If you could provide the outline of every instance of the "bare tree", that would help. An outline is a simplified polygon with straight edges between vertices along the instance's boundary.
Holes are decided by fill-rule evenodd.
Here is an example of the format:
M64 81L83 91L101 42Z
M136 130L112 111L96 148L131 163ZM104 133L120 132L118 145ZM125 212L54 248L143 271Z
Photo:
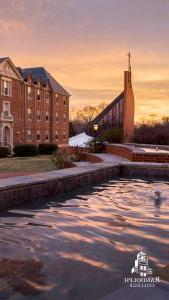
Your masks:
M92 105L85 106L85 107L77 111L76 116L75 114L74 122L77 122L81 124L83 128L84 131L90 122L106 107L106 104L104 103L100 103L100 104L96 106Z

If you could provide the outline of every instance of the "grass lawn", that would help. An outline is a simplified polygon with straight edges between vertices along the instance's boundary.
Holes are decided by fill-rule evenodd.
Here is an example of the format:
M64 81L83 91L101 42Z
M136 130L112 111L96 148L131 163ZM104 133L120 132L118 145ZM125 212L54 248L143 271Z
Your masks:
M42 156L28 157L20 157L4 158L0 159L0 173L7 172L39 172L43 171L56 170L56 168L54 164L52 162L50 158L50 156L46 155L45 156L41 155Z

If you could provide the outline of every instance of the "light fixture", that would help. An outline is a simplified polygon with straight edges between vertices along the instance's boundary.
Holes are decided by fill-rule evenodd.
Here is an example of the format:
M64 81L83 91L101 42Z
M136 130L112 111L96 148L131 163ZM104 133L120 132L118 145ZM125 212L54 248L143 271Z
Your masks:
M98 129L98 124L95 124L94 126L94 130L97 131Z

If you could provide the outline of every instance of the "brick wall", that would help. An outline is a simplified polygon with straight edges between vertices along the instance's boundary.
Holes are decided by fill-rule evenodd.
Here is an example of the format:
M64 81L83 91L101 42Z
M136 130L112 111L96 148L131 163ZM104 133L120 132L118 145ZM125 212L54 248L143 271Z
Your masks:
M25 143L32 143L36 144L41 143L48 143L50 142L59 144L60 146L64 146L68 144L69 132L69 97L55 92L51 91L49 87L45 87L40 83L35 84L31 81L25 82L16 79L12 79L12 96L5 96L1 95L1 88L0 91L0 115L3 110L3 101L7 101L10 102L10 111L13 117L13 140L14 144ZM37 100L37 88L40 88L41 92L41 100ZM28 108L31 108L32 112L32 117L30 121L28 118ZM30 98L28 98L28 86L30 86L32 90L32 94ZM28 141L28 137L27 133L29 129L32 134L32 139ZM45 135L46 131L49 131L49 140L45 140ZM38 109L41 113L41 119L38 121L37 114ZM49 111L49 121L46 121L46 111ZM45 92L48 91L49 93L49 101L47 101ZM40 131L40 140L37 140L37 131ZM56 112L58 112L58 119L56 116ZM1 76L0 78L0 88L1 86Z
M149 153L143 154L137 153L133 153L132 156L132 161L137 162L148 162L165 163L169 163L169 154L157 153L158 154L154 153Z
M112 154L126 158L130 160L132 160L132 150L126 147L121 146L121 147L117 145L106 144L105 147L105 152L108 153Z
M169 163L169 154L165 153L133 153L131 149L124 145L113 145L109 144L105 146L105 152L126 158L131 161L136 162L144 162Z

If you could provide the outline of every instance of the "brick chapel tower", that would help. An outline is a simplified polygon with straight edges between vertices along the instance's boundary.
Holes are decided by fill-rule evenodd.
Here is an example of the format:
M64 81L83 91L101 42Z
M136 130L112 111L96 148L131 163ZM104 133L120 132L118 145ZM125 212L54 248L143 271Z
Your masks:
M131 56L129 51L128 58L128 71L125 71L124 74L124 95L123 114L123 128L124 138L124 142L132 142L134 135L134 95L132 85L132 81L131 62Z

